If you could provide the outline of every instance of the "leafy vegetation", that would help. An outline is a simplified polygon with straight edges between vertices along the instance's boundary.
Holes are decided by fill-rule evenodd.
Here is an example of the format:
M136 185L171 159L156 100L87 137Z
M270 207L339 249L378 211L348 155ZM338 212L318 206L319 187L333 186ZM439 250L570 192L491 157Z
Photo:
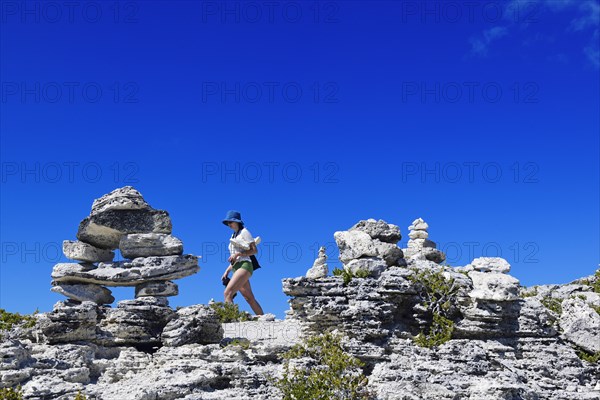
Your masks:
M344 282L345 287L353 278L367 278L369 275L369 271L360 269L353 273L351 271L344 269L335 268L332 272L334 276L341 276Z
M600 269L598 269L595 273L593 279L591 280L586 280L584 283L592 288L592 290L596 293L600 294Z
M560 299L549 297L544 297L541 301L542 304L548 309L559 315L562 313L562 299Z
M598 363L600 359L600 352L598 352L594 354L589 353L583 350L578 350L577 353L578 357L582 360L586 361L590 363Z
M8 312L4 309L0 309L0 331L5 330L9 330L16 326L20 326L26 328L32 328L36 322L36 318L32 316L28 315L22 315L18 313L12 313ZM38 313L37 309L34 315Z
M455 283L454 279L445 277L442 270L435 272L428 270L416 271L409 279L414 283L418 283L417 287L420 287L419 295L422 301L421 305L432 315L432 321L426 332L422 331L414 338L415 343L420 346L429 348L440 345L451 339L452 334L454 330L454 322L449 318L449 314L452 307L452 301L458 291L458 287Z
M10 388L4 388L0 389L0 400L22 400L23 398L23 394L20 386L19 385L16 389Z
M236 339L238 338L234 339L227 344L227 346L238 346L245 350L249 349L251 346L251 344L249 340L245 339Z
M87 400L87 397L85 395L80 392L82 391L78 391L78 392L74 400Z
M214 302L210 306L217 314L221 323L240 322L248 321L250 318L250 314L244 311L240 311L238 305L234 303Z
M345 352L341 346L341 336L328 333L308 338L302 343L296 345L282 356L285 360L283 378L274 380L274 385L282 391L284 400L328 400L332 399L349 400L366 400L375 398L366 387L368 380L361 370L364 365L361 361ZM297 368L291 365L293 360L303 359L307 358L315 362L306 367Z

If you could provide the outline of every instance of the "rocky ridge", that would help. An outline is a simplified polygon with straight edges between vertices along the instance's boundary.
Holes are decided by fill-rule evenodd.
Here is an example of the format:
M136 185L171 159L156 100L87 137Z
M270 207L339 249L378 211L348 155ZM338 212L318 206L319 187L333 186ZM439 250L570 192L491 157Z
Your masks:
M168 306L167 296L176 292L172 276L182 277L194 268L177 241L164 232L166 212L155 212L130 188L122 188L94 202L91 214L112 213L108 216L85 218L79 240L88 245L67 245L67 251L80 262L77 267L56 266L52 277L68 293L69 300L56 303L52 312L39 314L35 327L4 332L0 344L0 387L22 386L25 399L73 399L79 390L89 399L112 400L281 399L281 394L272 383L282 372L281 354L306 337L332 329L343 335L343 349L363 361L369 387L376 399L539 399L588 400L600 398L600 365L581 359L600 351L600 272L567 285L544 285L524 289L510 274L510 265L502 258L479 258L460 268L443 265L445 255L429 240L428 224L420 218L411 223L408 248L399 249L400 228L381 220L363 220L347 230L334 233L346 277L329 275L324 248L305 277L283 279L283 292L290 297L290 309L283 321L267 315L253 321L221 324L209 305L194 305L174 310ZM136 286L136 299L120 301L114 309L107 305L105 286L125 283ZM435 322L442 318L446 339L427 348L417 345L416 338L434 333ZM133 210L146 210L146 215L132 225L113 220L120 209L128 221ZM113 262L111 254L116 243L122 252L135 256L131 261ZM153 234L136 238L134 245L121 244L123 236ZM96 285L81 290L79 285Z

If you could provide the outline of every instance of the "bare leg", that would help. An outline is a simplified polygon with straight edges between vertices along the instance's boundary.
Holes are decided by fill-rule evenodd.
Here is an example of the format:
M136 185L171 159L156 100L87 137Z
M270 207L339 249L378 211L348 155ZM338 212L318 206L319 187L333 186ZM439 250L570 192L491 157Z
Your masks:
M251 275L250 272L240 268L234 273L229 283L225 289L224 294L226 304L227 303L233 303L233 296L249 279Z
M262 308L255 298L250 285L249 279L239 290L252 309L256 315L263 315L264 313Z

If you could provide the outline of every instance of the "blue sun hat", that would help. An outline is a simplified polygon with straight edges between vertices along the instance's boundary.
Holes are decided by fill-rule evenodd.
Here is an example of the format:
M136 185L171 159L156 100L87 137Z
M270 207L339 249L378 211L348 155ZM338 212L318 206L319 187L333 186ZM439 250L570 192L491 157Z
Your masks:
M240 212L233 210L229 210L226 215L225 219L221 222L226 225L227 225L228 222L235 222L239 223L243 225L243 221L241 220L241 216Z

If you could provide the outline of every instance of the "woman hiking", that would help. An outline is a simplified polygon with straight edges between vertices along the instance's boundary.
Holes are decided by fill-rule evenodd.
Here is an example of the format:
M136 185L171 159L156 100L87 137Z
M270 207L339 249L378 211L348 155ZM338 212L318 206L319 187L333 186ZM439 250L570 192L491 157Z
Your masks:
M229 244L230 257L227 259L230 263L222 277L223 281L227 282L229 271L234 270L233 275L227 284L224 293L225 303L232 303L234 295L239 291L248 303L256 315L264 315L263 311L260 305L256 300L252 291L249 280L254 271L250 256L257 253L256 245L254 239L249 231L245 228L239 212L234 210L229 210L222 222L234 231Z

